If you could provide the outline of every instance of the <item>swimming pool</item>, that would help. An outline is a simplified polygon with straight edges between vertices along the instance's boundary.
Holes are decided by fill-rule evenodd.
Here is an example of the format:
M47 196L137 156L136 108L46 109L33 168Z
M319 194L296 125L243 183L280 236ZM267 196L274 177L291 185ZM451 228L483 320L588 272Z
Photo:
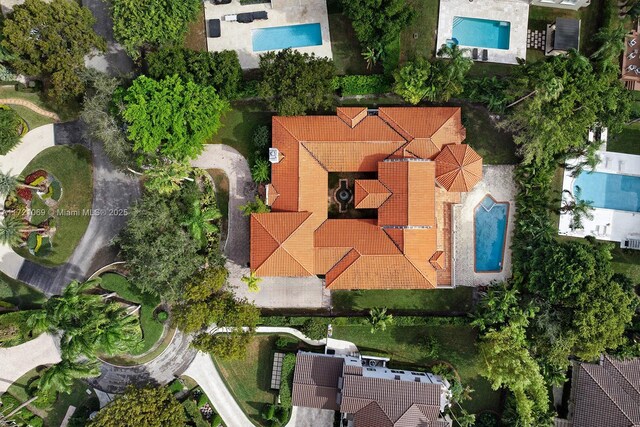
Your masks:
M635 212L640 212L640 177L635 176L597 172L583 172L574 181L572 190L574 195L583 200L592 202L592 207Z
M503 49L509 49L510 41L510 22L473 18L455 16L453 20L453 37L459 45L484 48Z
M320 23L307 24L284 26L255 29L252 30L252 43L254 52L291 48L313 46L322 45L322 33Z
M509 204L496 202L491 196L487 195L478 205L475 209L474 214L474 225L475 233L474 237L475 253L475 272L497 272L502 271L502 265L505 246L505 242Z

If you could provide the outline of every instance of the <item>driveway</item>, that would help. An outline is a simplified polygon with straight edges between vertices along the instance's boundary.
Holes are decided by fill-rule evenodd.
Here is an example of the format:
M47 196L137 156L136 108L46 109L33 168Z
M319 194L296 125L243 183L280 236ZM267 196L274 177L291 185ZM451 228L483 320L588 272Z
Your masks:
M94 27L95 32L107 41L107 49L105 53L93 56L86 56L84 65L115 76L128 74L133 72L133 63L126 53L121 45L115 42L113 32L113 23L109 9L111 5L109 1L101 0L83 0L82 5L90 9L96 20Z
M58 340L51 335L47 334L41 334L40 336L23 344L8 348L0 348L0 390L0 394L4 393L12 383L32 369L42 365L55 364L61 360Z
M249 218L242 215L239 207L254 199L256 192L247 161L238 151L231 147L221 144L210 144L205 146L204 152L195 160L191 162L192 166L204 169L223 169L229 180L229 191L228 236L223 248L227 261L226 266L229 271L229 284L234 290L235 295L241 298L246 298L259 307L268 308L321 308L330 306L330 297L328 291L325 291L322 280L316 277L291 278L281 277L267 277L262 279L259 292L250 292L246 284L241 281L242 277L251 273L248 267L250 254L250 233Z
M18 274L17 279L36 287L48 296L59 294L71 280L84 280L99 268L114 261L117 255L110 245L111 241L125 225L127 215L117 215L122 209L127 209L140 195L140 185L138 179L115 169L104 152L101 143L88 140L83 137L84 130L82 123L76 121L55 125L54 137L56 145L80 144L90 149L93 156L93 177L94 193L92 207L94 214L91 218L87 229L71 257L66 264L52 268L44 266L25 260Z

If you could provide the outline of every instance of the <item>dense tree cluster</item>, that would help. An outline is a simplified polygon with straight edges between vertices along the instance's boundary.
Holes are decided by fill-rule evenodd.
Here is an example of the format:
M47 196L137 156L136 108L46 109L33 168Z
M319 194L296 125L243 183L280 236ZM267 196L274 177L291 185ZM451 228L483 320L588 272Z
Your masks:
M17 73L44 78L48 95L57 103L64 103L84 93L85 86L79 75L84 69L84 57L96 50L105 50L106 42L94 32L93 27L96 21L88 8L79 6L77 2L66 0L54 0L47 2L40 0L27 0L22 4L16 5L4 22L2 30L3 34L2 46L8 50L11 54L8 60Z
M178 75L184 81L192 81L203 86L213 86L222 98L231 99L237 95L242 79L242 72L237 53L231 50L226 50L218 52L201 52L179 47L164 47L149 53L146 58L148 74L152 79L160 80L173 75Z
M201 1L195 0L176 1L172 0L113 0L111 8L114 25L113 28L115 37L124 47L129 55L135 60L139 57L141 48L157 45L182 44L186 33L188 24L195 19L201 5Z
M321 58L289 49L276 52L269 52L260 56L260 69L262 77L259 87L259 95L266 99L267 105L279 115L289 116L294 115L304 115L308 110L316 111L330 108L333 103L333 89L332 80L335 75L335 67L332 60L325 58Z
M99 411L97 415L88 425L92 427L150 427L185 426L187 421L184 408L167 387L151 387L137 388L133 386L129 386L124 393Z

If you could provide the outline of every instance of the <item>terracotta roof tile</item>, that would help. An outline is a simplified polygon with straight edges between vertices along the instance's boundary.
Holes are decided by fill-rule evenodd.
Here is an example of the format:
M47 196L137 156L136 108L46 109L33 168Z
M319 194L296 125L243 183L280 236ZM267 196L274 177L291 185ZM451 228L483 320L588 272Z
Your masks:
M367 108L363 107L338 107L336 111L338 117L346 123L352 128L356 126L359 122L367 116Z
M273 184L267 184L266 189L266 204L269 206L273 205L274 202L280 194L277 191L277 190Z
M362 209L377 209L391 195L389 191L379 180L361 180L355 179L355 208Z
M360 254L367 255L396 254L400 253L397 247L384 231L377 225L376 220L364 219L328 219L315 231L314 240L315 247L348 247L356 249Z
M464 139L464 129L461 122L460 107L434 107L430 108L420 107L379 107L379 116L386 121L409 141L415 138L432 138L443 126L446 130L445 132L448 137L454 139L448 141L440 142L440 146L445 143L457 143ZM434 143L439 144L435 140Z
M324 275L342 259L352 248L336 247L316 247L314 252L315 254L315 271L317 275Z
M368 116L361 120L358 125L352 128L337 116L299 116L297 117L279 117L280 121L295 138L298 142L359 142L363 141L374 142L393 142L402 143L407 142L394 129L388 126L377 116Z
M443 251L438 251L433 254L433 255L429 260L432 266L437 270L445 269L446 264L446 259L445 252Z
M469 146L464 143L459 145L447 145L435 159L436 165L436 179L439 184L449 191L460 192L465 192L470 190L478 182L482 179L482 158Z
M396 142L378 142L356 141L351 142L339 141L332 142L304 142L302 144L323 166L327 171L334 172L373 172L377 171L377 164L399 148L404 142L400 143Z

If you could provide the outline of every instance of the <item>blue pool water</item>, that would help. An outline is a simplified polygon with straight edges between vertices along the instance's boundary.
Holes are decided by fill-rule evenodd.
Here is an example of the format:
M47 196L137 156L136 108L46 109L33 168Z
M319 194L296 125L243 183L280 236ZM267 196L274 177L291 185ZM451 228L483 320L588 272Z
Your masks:
M496 203L488 194L475 209L474 215L475 241L475 271L480 272L487 272L502 271L502 266L507 225L508 203Z
M509 49L510 39L510 22L490 20L474 18L460 17L456 16L453 20L453 37L459 45L483 48L504 49Z
M322 35L320 23L313 23L311 24L305 24L254 29L252 31L253 52L301 47L322 45Z
M575 180L573 186L573 194L583 200L592 202L593 207L636 212L640 211L640 177L627 175L613 174L597 172L583 172ZM576 187L579 187L578 192Z

